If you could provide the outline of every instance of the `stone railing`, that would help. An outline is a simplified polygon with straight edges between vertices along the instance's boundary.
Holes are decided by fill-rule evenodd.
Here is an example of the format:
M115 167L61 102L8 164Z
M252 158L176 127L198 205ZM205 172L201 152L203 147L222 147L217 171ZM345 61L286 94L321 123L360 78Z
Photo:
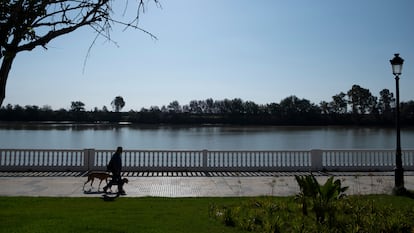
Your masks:
M202 150L125 150L122 155L123 171L192 171L197 172L220 171L295 171L393 171L395 164L395 150L342 150L260 151L234 151ZM0 149L0 171L75 171L104 170L114 151L89 149L78 150ZM414 150L403 150L403 166L405 170L414 170Z

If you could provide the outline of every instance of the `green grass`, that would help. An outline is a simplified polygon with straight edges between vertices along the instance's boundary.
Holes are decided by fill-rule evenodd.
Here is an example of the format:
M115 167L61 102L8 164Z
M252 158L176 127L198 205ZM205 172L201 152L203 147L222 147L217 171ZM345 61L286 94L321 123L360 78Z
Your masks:
M233 204L236 199L216 198L178 198L174 199L164 198L119 198L115 201L105 202L99 198L54 198L32 197L0 197L0 232L57 232L61 233L68 232L103 232L107 233L116 232L143 232L147 233L164 232L172 233L177 232L183 233L188 232L240 232L242 231L224 226L216 220L208 217L210 203Z
M58 232L62 233L69 232L103 232L107 233L116 232L140 232L151 233L158 232L179 233L192 232L198 233L209 232L244 232L238 227L228 227L219 219L212 217L215 211L213 207L235 208L246 219L248 213L257 216L263 212L258 209L257 203L263 203L270 202L271 208L265 211L274 210L278 220L286 222L280 226L292 226L296 220L299 224L302 218L300 206L295 202L294 197L260 197L238 198L155 198L151 197L141 198L132 198L122 197L110 202L106 202L99 198L35 197L0 197L0 232ZM389 217L393 221L400 221L399 217L391 212L400 209L411 215L403 218L414 218L414 199L402 197L382 195L373 195L371 196L353 196L349 199L358 206L368 205L368 211L372 213L373 207L386 210L380 222L387 222ZM252 206L254 212L240 210L246 206ZM414 226L414 219L408 223ZM371 219L373 223L377 224L376 219ZM309 223L313 222L305 219Z

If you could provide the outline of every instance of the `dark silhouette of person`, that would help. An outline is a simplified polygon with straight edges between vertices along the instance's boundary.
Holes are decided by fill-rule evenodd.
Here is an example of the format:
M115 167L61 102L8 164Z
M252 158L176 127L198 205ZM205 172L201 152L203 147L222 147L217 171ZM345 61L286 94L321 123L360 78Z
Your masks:
M107 166L107 170L111 172L112 174L112 179L103 189L106 194L107 190L107 189L116 184L118 185L118 194L124 195L126 194L123 188L123 182L121 176L122 167L122 163L121 156L123 149L122 147L117 147L117 148L116 152L112 155L111 159Z

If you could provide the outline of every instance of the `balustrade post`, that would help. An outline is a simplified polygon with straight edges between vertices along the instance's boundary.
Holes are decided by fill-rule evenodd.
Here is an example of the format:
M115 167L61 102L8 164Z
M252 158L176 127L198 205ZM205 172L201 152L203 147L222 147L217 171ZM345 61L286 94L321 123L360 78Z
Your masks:
M208 150L204 149L203 151L202 149L202 169L203 171L207 171L208 169L207 170L208 164Z
M95 149L84 149L84 157L85 165L84 163L85 169L86 167L88 171L94 170L93 169L95 162Z
M310 170L313 171L319 171L323 170L322 158L323 152L322 150L311 150L311 166Z
M83 169L87 171L88 169L89 171L89 150L87 149L83 149Z

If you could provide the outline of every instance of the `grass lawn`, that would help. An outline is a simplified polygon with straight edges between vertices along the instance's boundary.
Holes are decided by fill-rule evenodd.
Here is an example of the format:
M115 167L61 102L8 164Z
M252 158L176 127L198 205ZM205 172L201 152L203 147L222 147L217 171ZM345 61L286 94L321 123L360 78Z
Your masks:
M68 232L103 232L107 233L116 232L138 232L153 233L157 232L168 233L178 232L182 233L189 232L199 233L224 232L241 232L239 230L225 226L216 220L209 217L209 207L211 203L230 204L237 203L241 199L223 198L178 198L174 199L166 198L129 198L123 197L111 202L105 202L99 198L57 198L35 197L0 197L0 232L32 232L57 232L61 233Z
M210 211L212 206L238 206L242 203L255 203L254 200L271 201L280 206L293 206L289 213L294 215L290 217L287 224L291 224L295 218L300 219L300 208L292 197L209 198L157 198L153 197L139 198L131 198L123 197L111 202L106 202L99 198L35 197L0 197L0 232L57 232L61 233L68 232L103 232L107 233L116 232L139 232L152 233L156 232L169 233L178 232L182 233L189 232L199 233L208 232L245 232L236 227L228 227L218 220L209 216ZM360 201L377 206L392 206L392 209L385 209L392 212L398 209L408 210L412 215L414 208L414 199L383 195L353 197L356 201ZM277 212L283 214L283 208ZM387 221L386 218L380 221ZM394 216L391 212L389 216Z

